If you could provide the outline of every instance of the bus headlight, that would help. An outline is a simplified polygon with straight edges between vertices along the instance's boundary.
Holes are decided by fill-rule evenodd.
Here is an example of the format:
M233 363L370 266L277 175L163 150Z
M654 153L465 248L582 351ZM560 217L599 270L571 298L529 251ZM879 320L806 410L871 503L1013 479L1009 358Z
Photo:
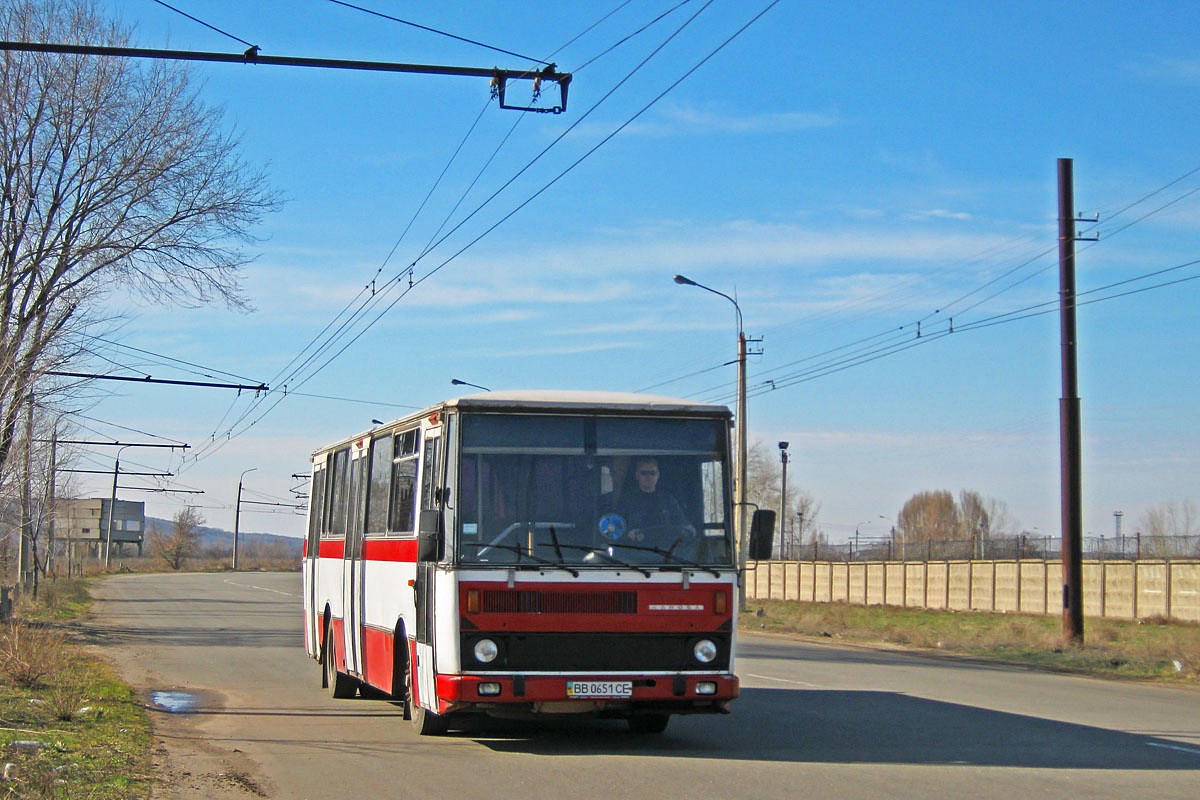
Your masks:
M486 664L490 663L496 659L499 654L499 647L492 639L481 639L475 643L473 650L474 656L479 663Z
M701 663L707 664L711 662L717 657L718 651L717 645L712 641L708 639L703 639L696 642L693 649L694 657Z

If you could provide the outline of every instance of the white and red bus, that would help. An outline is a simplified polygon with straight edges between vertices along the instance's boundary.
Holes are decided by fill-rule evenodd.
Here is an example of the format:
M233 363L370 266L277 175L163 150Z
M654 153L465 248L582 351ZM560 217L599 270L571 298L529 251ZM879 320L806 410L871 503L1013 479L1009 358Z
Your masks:
M479 714L509 717L575 714L625 718L635 732L662 732L672 713L724 713L740 690L734 667L737 591L729 470L730 413L727 408L656 396L589 392L523 391L462 396L333 444L315 452L304 569L306 651L323 666L323 682L335 697L350 697L366 686L399 700L420 734L438 734Z

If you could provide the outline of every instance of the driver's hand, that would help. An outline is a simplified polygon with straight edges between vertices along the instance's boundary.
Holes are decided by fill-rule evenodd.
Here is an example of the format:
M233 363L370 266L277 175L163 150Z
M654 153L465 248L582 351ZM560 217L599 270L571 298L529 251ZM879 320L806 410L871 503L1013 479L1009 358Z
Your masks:
M644 540L645 536L641 530L642 529L632 529L627 534L627 538L631 541L636 542L640 542Z

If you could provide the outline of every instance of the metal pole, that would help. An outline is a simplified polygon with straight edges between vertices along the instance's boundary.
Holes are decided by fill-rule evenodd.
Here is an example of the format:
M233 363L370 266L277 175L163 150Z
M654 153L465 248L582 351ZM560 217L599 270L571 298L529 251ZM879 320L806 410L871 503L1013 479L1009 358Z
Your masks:
M118 452L114 465L113 476L113 483L110 498L108 521L106 528L105 549L104 562L106 570L109 569L111 561L111 550L112 534L115 516L115 507L119 469L119 458L121 451L125 448L121 448Z
M781 524L780 539L780 545L781 557L786 560L789 554L786 530L788 521L787 506L787 467L788 463L787 442L779 442L781 454L782 466L781 489L781 503L779 519Z
M235 520L233 536L232 570L237 572L238 566L238 552L240 520L240 509L243 484L243 480L246 474L251 471L255 471L258 468L250 468L243 471L239 479L235 512Z
M746 343L741 308L733 297L692 280L682 275L675 275L673 279L676 284L695 286L729 300L735 308L738 334L736 435L737 439L737 475L735 487L735 534L739 575L739 611L745 611L747 606L745 579L747 560L749 526L746 519L747 503L747 455L748 451L746 405L747 396L746 385Z
M1080 399L1078 393L1075 285L1075 216L1073 194L1073 163L1071 159L1058 159L1060 298L1060 335L1062 378L1062 396L1060 400L1060 442L1063 602L1063 639L1069 644L1082 645L1084 640L1082 581L1082 488Z
M736 517L738 524L739 602L739 611L745 611L747 607L747 592L745 582L748 552L748 526L746 518L747 506L747 425L746 412L747 402L746 379L746 341L743 328L740 309L735 302L738 320L737 426L738 450L737 486L735 494L738 510Z

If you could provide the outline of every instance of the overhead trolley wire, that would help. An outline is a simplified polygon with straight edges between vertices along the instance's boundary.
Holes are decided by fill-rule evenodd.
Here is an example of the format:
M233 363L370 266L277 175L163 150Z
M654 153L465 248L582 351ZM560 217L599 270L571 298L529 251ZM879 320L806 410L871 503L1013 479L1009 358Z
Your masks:
M443 221L417 258L410 267L400 273L391 281L383 286L383 291L378 295L373 291L370 299L366 302L348 318L338 326L334 334L327 339L305 360L288 374L285 379L284 374L288 368L292 367L296 361L296 357L276 376L271 381L272 385L282 383L287 387L293 380L297 378L301 371L310 364L321 353L325 351L339 340L351 326L355 324L369 308L379 302L391 292L395 290L399 283L407 273L411 285L412 275L412 270L418 261L429 253L439 244L447 238L445 237L438 238L445 226L453 215L461 205L487 168L492 162L515 130L517 124L519 124L521 118L519 117L510 130L481 169L475 178L456 204ZM376 272L376 276L382 271L405 237L428 200L455 159L477 124L483 113L482 111L462 141L442 173L427 194L425 199L420 206L391 250L381 266ZM300 353L297 358L302 355L313 345L325 335L329 330L340 319L341 313L335 319L320 332ZM447 237L456 231L461 225L471 218L475 212L474 212L457 225L451 232L446 235ZM495 195L492 196L479 207L481 208L491 201ZM615 10L602 18L602 21L615 13ZM353 304L353 300L343 311L343 313ZM586 30L594 28L599 23L595 23ZM500 191L507 187L512 181L510 180ZM202 453L197 453L192 457L198 457ZM570 41L577 40L581 34ZM245 418L245 413L238 421ZM628 37L621 41L628 41ZM645 30L645 26L639 30ZM605 52L611 52L611 48ZM223 417L221 425L225 421ZM344 348L339 353L344 352ZM488 107L485 105L484 110ZM476 212L481 209L477 208ZM622 7L618 5L618 9Z
M712 3L708 3L648 56L565 131L557 137L514 175L450 230L424 249L406 270L410 281L409 285L377 315L326 361L298 382L293 388L298 388L320 372L343 353L369 330L409 292L418 283L426 280L522 209L564 175L565 171L531 197L518 206L449 258L415 282L412 271L419 261L439 246L460 229L536 163L568 134L577 127L618 89L634 75L655 55ZM290 386L293 378L298 378L300 369L311 364L316 355L326 350L335 343L348 328L352 321L348 321L300 366L290 374L284 383ZM261 415L254 420L247 428L255 424L278 405L287 395L283 394ZM234 424L227 435L232 435L232 429L245 420L253 410L253 405ZM389 282L388 291L395 291L396 284ZM367 307L365 303L359 311L365 313ZM580 158L568 171L584 159ZM197 458L203 453L195 453L193 459ZM588 155L601 145L597 145Z
M253 49L258 49L258 46L251 43L185 12L161 0L153 0L158 4L207 28Z
M681 83L726 47L780 1L773 0L628 119L538 190L452 254L418 278L412 278L410 286L399 293L368 325L358 332L327 360L304 378L293 388L297 388L314 377L360 338L414 288L439 272L550 188L619 133L635 121ZM603 102L625 83L712 4L711 0L685 21L641 62L564 133L555 139L551 146L576 127ZM434 248L440 245L546 153L546 148L470 214L436 242ZM231 428L223 441L250 429L282 402L282 397L235 433ZM244 421L247 415L243 415L238 424Z
M467 38L370 9L340 0L327 0L334 4L421 30L439 35L496 52L544 65L549 63L548 61L524 55Z

